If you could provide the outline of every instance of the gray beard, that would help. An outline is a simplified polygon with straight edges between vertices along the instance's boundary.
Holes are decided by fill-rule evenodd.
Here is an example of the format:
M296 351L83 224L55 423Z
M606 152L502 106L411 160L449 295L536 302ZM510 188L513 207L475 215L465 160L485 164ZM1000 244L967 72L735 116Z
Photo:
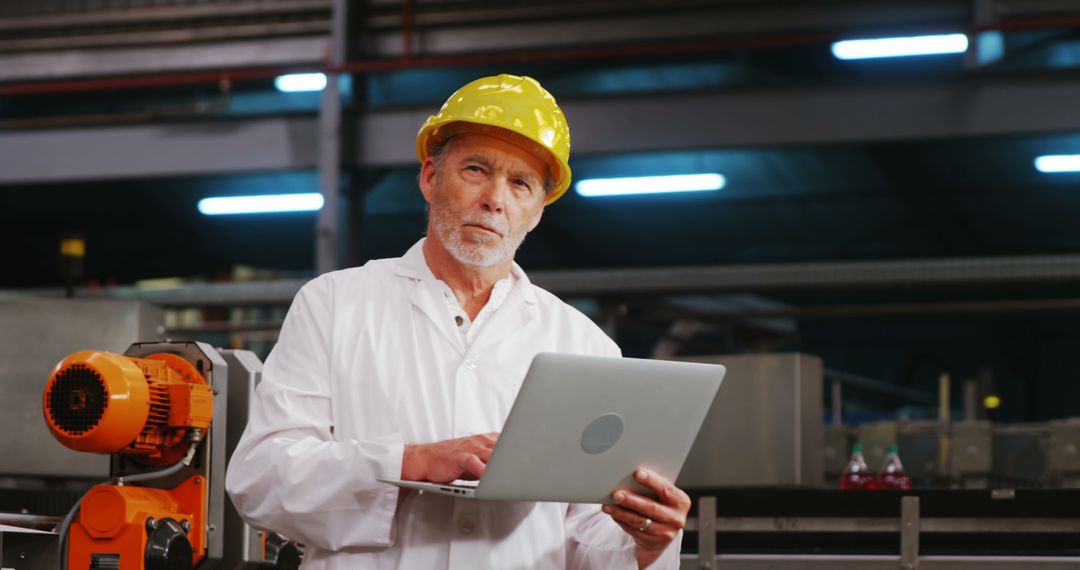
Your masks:
M482 224L503 231L504 229L489 216L476 216L466 220L453 219L441 204L433 203L430 212L433 232L453 258L464 264L485 269L493 267L512 258L523 242L527 232L513 233L505 230L503 239L496 243L494 239L481 238L477 240L467 239L463 234L463 224L470 223Z

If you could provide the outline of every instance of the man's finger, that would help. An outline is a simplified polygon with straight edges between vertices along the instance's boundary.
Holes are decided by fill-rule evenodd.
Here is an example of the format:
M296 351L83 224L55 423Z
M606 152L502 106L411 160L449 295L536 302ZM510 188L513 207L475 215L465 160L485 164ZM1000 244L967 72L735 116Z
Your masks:
M495 444L498 438L498 432L490 432L492 433L479 434L466 438L470 444L474 444L478 446L492 448Z
M654 492L663 504L670 506L683 513L688 512L691 502L688 495L668 479L647 469L639 468L635 473L635 478L643 485L654 491Z
M466 455L462 464L464 470L479 479L483 474L486 467L485 462L475 454Z
M602 510L613 518L616 522L625 523L630 527L636 529L640 529L646 525L646 521L651 519L638 512L627 509L617 506L609 505L605 505ZM655 522L650 524L656 524Z
M463 440L463 447L470 452L478 452L482 450L489 452L494 449L497 439L497 434L483 434L481 435L472 436Z
M673 505L677 497L676 491L680 490L670 481L666 478L654 472L643 468L640 468L635 471L635 479L644 486L653 491L664 504Z
M628 523L631 527L640 529L648 524L651 527L681 528L673 525L669 522L662 519L653 518L645 515L640 512L615 505L604 505L603 511L617 521Z
M489 448L484 448L482 447L474 451L474 453L481 461L485 463L489 461L493 451L493 449Z
M613 514L613 518L617 524L640 544L644 543L653 549L665 548L669 543L677 537L677 531L668 527L664 527L654 523L644 532L639 529L644 525L615 519Z
M613 496L618 505L628 510L633 511L645 518L664 523L680 529L685 525L685 516L672 508L640 495L624 490L617 490Z

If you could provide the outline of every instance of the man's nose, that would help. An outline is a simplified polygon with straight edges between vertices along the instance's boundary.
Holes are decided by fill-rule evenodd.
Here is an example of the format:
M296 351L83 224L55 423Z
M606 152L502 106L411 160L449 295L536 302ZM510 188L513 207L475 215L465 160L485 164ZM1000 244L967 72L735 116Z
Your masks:
M508 185L506 181L500 180L493 180L485 186L482 198L482 203L484 208L495 212L501 212L503 208L506 194L508 190Z

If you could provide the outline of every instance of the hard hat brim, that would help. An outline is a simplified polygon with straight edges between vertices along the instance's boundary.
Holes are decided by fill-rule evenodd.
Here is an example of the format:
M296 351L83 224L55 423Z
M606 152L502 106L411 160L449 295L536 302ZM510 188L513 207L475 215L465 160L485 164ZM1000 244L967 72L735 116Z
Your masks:
M494 121L489 122L476 118L439 121L432 115L424 125L416 139L416 150L418 159L422 164L430 155L432 149L453 136L466 133L475 133L489 135L506 141L542 159L548 166L551 174L555 179L554 187L545 200L544 205L549 205L563 195L569 188L572 172L568 163L557 156L551 150L527 136L506 128Z

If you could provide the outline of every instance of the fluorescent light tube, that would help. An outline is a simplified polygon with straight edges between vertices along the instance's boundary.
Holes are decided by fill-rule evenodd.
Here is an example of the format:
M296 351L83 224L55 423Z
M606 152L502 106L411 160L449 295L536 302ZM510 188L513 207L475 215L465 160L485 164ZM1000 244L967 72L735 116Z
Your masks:
M849 60L943 54L952 54L966 52L969 40L965 34L957 33L955 34L933 35L871 39L846 40L833 43L832 52L835 57L842 60Z
M300 73L296 74L289 74L276 77L274 81L276 87L279 91L288 93L293 92L304 92L321 91L326 87L327 81L327 76L322 73Z
M260 195L204 198L198 202L198 210L205 215L223 215L269 213L317 211L323 206L323 196L319 193L300 193L292 194Z
M1035 167L1039 172L1046 173L1080 172L1080 153L1073 155L1045 155L1037 157L1034 162Z
M725 177L716 173L638 177L585 179L577 182L574 188L578 194L587 197L683 192L712 191L718 190L724 187L726 182Z

